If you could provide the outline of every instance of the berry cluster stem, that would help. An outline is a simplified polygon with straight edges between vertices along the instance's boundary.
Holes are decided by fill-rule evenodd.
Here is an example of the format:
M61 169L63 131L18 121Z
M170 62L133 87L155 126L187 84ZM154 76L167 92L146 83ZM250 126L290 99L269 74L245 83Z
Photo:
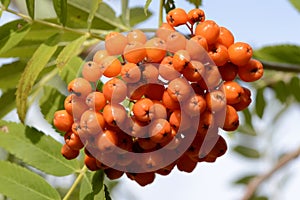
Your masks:
M70 188L65 196L64 196L63 200L68 200L71 196L73 192L74 192L76 188L83 178L88 168L87 168L85 164L80 171L79 174Z

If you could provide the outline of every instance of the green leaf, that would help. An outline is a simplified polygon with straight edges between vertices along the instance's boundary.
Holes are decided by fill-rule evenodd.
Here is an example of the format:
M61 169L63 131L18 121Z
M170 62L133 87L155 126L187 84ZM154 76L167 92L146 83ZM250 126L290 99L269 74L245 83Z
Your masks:
M6 8L8 8L9 4L10 4L11 0L2 0L0 1L2 5Z
M240 125L238 128L238 132L242 134L244 134L252 136L256 136L257 134L253 127L251 127L248 125Z
M300 46L285 44L287 45L277 45L264 47L254 52L254 57L261 60L267 61L284 63L295 64L300 64Z
M58 46L57 43L58 38L56 36L58 35L55 35L48 40L37 49L27 64L27 65L21 77L17 87L16 98L16 102L18 115L21 121L24 122L27 110L27 99L30 93L31 89L37 78L39 74L43 69L50 59L55 52Z
M256 114L261 118L263 117L264 111L266 104L265 98L264 95L264 88L259 88L258 90L257 88L256 101L255 99L256 105L255 103Z
M54 113L58 110L59 110L63 109L64 101L66 97L60 93L57 89L50 86L44 86L43 89L43 95L40 100L39 102L40 104L41 111L47 121L52 125Z
M144 9L144 14L147 15L148 13L148 9L152 1L153 0L146 0L146 2L144 6L144 7L143 11Z
M100 3L102 3L102 0L91 0L90 6L90 10L87 22L88 24L88 30L90 30L92 25L92 22L95 16L96 12L99 7Z
M56 60L57 66L61 71L65 65L70 61L70 59L78 55L81 51L81 47L83 43L89 37L86 35L84 35L79 38L71 42L61 51Z
M35 15L35 0L26 0L26 4L28 13L31 18L34 19Z
M21 61L17 61L15 62L3 65L0 69L0 88L3 90L12 88L16 88L16 86L25 67L26 63Z
M294 78L293 76L289 83L289 86L288 87L290 92L299 103L300 101L300 82L299 78L295 76Z
M252 175L247 175L240 178L234 181L234 184L238 184L238 185L242 184L243 185L247 185L253 178L257 176L257 174L250 174Z
M299 13L300 11L300 1L298 0L289 0L292 5L298 10Z
M251 128L253 129L252 119L252 115L249 110L249 108L247 108L242 111L242 112L245 119L245 121L246 125L247 125Z
M134 16L132 17L130 17L130 26L132 26L132 27L146 20L152 16L152 12L148 10L147 15L144 14L144 11L142 7L135 7L131 9L130 10L130 16Z
M97 18L101 20L107 24L112 25L110 26L116 27L122 30L126 31L130 30L130 27L125 26L122 22L116 15L115 11L107 4L103 2L101 3L100 3L98 8L95 14L95 18ZM87 14L91 13L90 12L90 4L85 1L79 0L68 0L68 4L72 6L73 7L85 12ZM103 26L103 24L99 24L99 21L95 21L97 20L93 21L93 24L97 24ZM85 18L85 21L87 21L88 17L88 15L86 16L79 16Z
M0 121L0 127L3 127L0 130L0 146L10 153L14 155L26 163L48 174L56 176L65 176L71 174L80 169L79 164L77 160L66 160L61 154L61 150L62 144L57 141L50 136L48 136L41 132L33 128L24 126L23 124L3 121Z
M64 25L66 24L67 18L67 11L68 13L67 6L67 0L53 0L53 4L55 11L60 23Z
M10 22L0 27L0 55L12 48L16 46L26 35L30 30L31 25L27 23L23 20L16 20L11 22Z
M33 200L61 200L59 193L52 187L40 176L35 173L30 171L27 169L12 163L5 161L0 161L0 193L1 193L13 199L20 200L28 199Z
M0 119L2 118L12 110L15 108L16 103L15 99L15 95L16 89L10 89L6 91L5 91L0 98L0 108L1 106L0 115Z
M95 200L93 199L101 200L105 200L105 190L103 182L104 180L104 174L103 170L99 170L95 172L87 172L81 184L80 190L80 194L79 199L82 200Z
M286 103L286 101L289 95L290 95L288 87L285 83L286 82L280 81L279 81L275 83L272 87L274 90L276 94L277 99L282 103Z
M260 157L260 153L256 150L255 149L244 146L238 145L239 146L235 146L233 149L233 150L241 155L245 156L243 157L252 158L258 158Z
M196 8L199 8L202 4L202 0L187 0L188 2L193 4Z
M84 61L80 58L78 57L74 57L69 60L69 61L59 73L59 74L63 81L67 84L73 80L75 78L79 76L79 69L80 69L83 62Z

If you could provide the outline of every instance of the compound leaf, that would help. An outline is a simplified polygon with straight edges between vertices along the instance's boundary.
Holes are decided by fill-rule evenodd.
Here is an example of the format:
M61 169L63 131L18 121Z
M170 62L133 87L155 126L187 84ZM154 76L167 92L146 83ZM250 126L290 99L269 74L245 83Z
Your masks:
M261 118L263 117L264 111L266 104L265 98L264 95L264 88L261 88L257 89L256 99L255 102L256 114Z
M18 115L21 121L24 122L27 110L27 99L31 90L31 89L35 82L38 77L39 73L40 73L51 58L52 56L55 52L58 46L57 41L58 39L56 34L44 43L40 45L31 58L28 62L24 71L20 79L17 87L16 98L16 102Z
M67 11L68 13L67 6L67 0L53 0L53 4L55 11L60 23L64 25L66 24L67 18Z
M62 69L70 60L72 58L80 53L80 50L83 43L88 37L89 36L84 35L66 45L62 51L61 51L56 60L57 66L61 71Z
M23 20L17 20L7 23L0 27L0 55L6 52L10 49L16 46L27 34L30 30L31 26Z
M294 45L276 45L274 46L270 46L264 47L255 51L254 53L254 57L259 59L267 61L283 63L296 64L300 64L300 46Z
M35 15L35 0L26 0L26 4L28 13L31 18L34 19Z
M39 131L34 128L25 126L23 124L3 121L0 121L0 146L7 151L23 161L28 164L46 173L56 176L63 176L71 174L80 169L79 165L77 160L66 160L61 154L61 150L62 144L57 141L51 137Z
M13 199L20 200L26 199L35 200L61 200L59 193L45 181L42 177L35 173L30 171L27 169L15 164L5 161L0 161L0 193L1 193Z
M10 89L6 91L5 91L0 98L0 108L1 106L0 115L0 119L2 118L12 110L15 108L16 103L15 99L15 95L16 89Z
M105 190L103 182L104 180L104 172L101 170L96 171L98 172L87 172L81 184L80 191L80 195L79 199L82 200L92 200L94 199L105 200Z

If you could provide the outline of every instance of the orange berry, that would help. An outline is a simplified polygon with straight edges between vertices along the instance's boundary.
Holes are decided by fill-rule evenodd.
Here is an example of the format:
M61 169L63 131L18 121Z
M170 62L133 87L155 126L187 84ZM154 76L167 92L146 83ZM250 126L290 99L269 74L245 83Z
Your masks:
M229 61L229 57L227 47L221 44L217 43L215 43L209 47L209 51L208 53L210 57L217 66L221 66L225 64Z
M119 75L121 71L122 66L121 63L117 57L113 56L106 56L108 57L104 58L100 66L101 69L103 73L103 75L110 78L110 77L114 77Z
M133 42L128 43L125 47L123 54L124 58L129 62L134 63L138 63L144 60L146 56L146 51L143 43L137 41L133 41Z
M108 54L111 55L121 55L123 53L124 49L127 44L127 38L123 34L116 32L110 32L105 38L105 48Z
M239 103L241 99L241 94L243 93L243 89L237 82L233 81L227 81L223 83L223 88L226 98L227 104L230 104L228 105Z
M188 51L184 50L178 50L174 55L172 60L174 69L178 71L179 72L180 72L189 65L189 63L191 59L189 54Z
M165 57L166 53L166 42L163 40L157 37L154 37L146 42L145 45L146 52L147 58L146 57L147 62L153 62L157 63L159 62Z
M102 74L102 72L100 66L95 62L90 61L86 63L85 63L82 69L82 74L83 78L84 78L89 81L91 82L95 82L99 80L101 78Z
M222 128L223 130L228 131L233 131L237 129L239 125L239 117L237 112L234 107L233 107L229 105L227 105L226 108L226 112L224 124Z
M106 103L106 100L104 94L101 92L95 91L91 93L86 97L86 101L85 101L87 106L93 110L99 111L103 109Z
M195 35L200 35L206 38L208 45L212 44L216 42L219 36L220 30L220 28L216 22L212 20L207 20L203 22L198 24L195 29Z
M230 62L228 62L221 66L218 66L219 71L221 76L224 81L233 81L236 77L238 73L238 66Z
M163 39L164 40L166 40L168 36L168 35L175 31L174 27L167 23L162 23L162 24L159 28L158 30L157 28L156 35L155 33L156 37Z
M127 34L127 42L130 43L135 42L139 42L143 44L147 41L147 37L145 33L142 31L138 29L135 29L131 31Z
M169 52L174 53L180 50L186 49L185 48L187 40L184 35L178 32L175 31L168 35L168 37L166 39L166 47Z
M239 66L243 66L247 64L251 58L253 54L253 50L251 46L247 43L243 42L235 42L235 43L231 45L228 47L228 51L229 57L231 62Z
M198 8L193 8L195 9L191 9L188 13L188 21L192 26L194 23L201 22L205 21L205 15L204 11Z
M194 82L199 81L204 77L205 73L205 68L203 64L199 61L193 60L188 63L187 67L185 67L182 71L183 76L189 81Z
M246 65L238 67L238 74L241 80L245 81L246 82L252 82L258 80L263 76L264 72L263 66L261 62L255 59L250 59Z
M180 73L176 70L174 69L173 64L173 57L169 56L166 56L161 62L158 68L159 72L159 75L164 79L169 81L174 79L180 77Z
M127 94L127 87L125 83L121 80L115 77L107 81L103 86L103 93L106 99L112 103L119 103L123 101L126 98Z
M121 72L121 76L124 81L128 83L134 83L138 82L141 78L141 71L139 67L134 63L127 63L122 67Z
M228 49L234 42L234 37L231 31L226 28L222 26L220 26L220 33L218 39L217 38L217 43L219 43L227 47Z
M153 105L153 101L147 98L144 98L139 100L134 104L132 109L133 113L137 120L144 122L147 122L151 120L150 115L150 109Z
M174 27L181 25L186 24L188 20L188 16L185 10L184 10L180 8L176 8L174 9L169 11L166 17L167 22L172 26L176 26Z
M80 78L76 78L73 80L68 84L68 91L75 94L78 97L82 98L86 98L86 97L92 90L91 84L86 80L86 79L78 77Z
M54 113L53 125L60 131L65 132L70 131L73 123L74 123L72 115L71 115L65 110L59 110Z
M101 64L103 59L108 56L108 54L106 50L100 50L96 51L96 52L93 57L93 62L97 63L99 65Z
M182 78L176 78L170 82L168 86L167 91L172 99L176 101L182 102L186 100L189 96L192 88L186 80Z

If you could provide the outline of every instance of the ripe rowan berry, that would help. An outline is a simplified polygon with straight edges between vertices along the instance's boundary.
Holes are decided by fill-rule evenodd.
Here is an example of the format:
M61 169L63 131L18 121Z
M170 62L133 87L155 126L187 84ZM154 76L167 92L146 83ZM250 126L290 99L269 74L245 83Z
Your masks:
M205 111L206 107L206 101L202 95L197 94L193 94L186 100L183 111L187 114L192 117L198 116Z
M204 36L207 42L209 46L210 45L216 42L219 36L220 32L220 28L216 22L212 20L206 20L203 22L198 24L195 29L195 35L199 35Z
M223 130L228 131L233 131L237 129L239 125L239 117L237 112L234 107L233 107L229 105L227 105L226 108L226 112L224 124L222 128Z
M189 54L188 51L184 50L180 50L176 51L173 57L173 65L174 69L178 71L179 72L180 72L189 65L189 63L191 59Z
M226 98L225 94L221 91L219 90L215 90L206 94L205 97L206 101L207 109L213 112L217 112L223 109L225 109L226 105Z
M169 118L169 122L172 128L174 128L177 132L178 130L182 131L187 130L190 126L190 119L186 112L181 112L181 110L177 109L172 112Z
M123 123L125 122L127 115L127 113L125 109L122 105L118 104L106 104L104 108L103 109L103 115L104 119L108 125L112 126L116 126L120 128L123 127Z
M261 62L255 59L250 59L247 64L238 68L238 75L240 79L246 82L253 82L259 79L263 76L264 72L263 66Z
M156 32L155 36L164 40L165 42L167 38L169 34L170 34L175 31L175 28L169 24L165 22L163 23L162 23L158 30Z
M231 31L226 28L227 27L220 26L220 32L219 36L217 40L217 43L219 43L227 47L228 49L234 42L234 37Z
M92 90L91 84L85 79L80 77L72 80L68 85L68 91L75 94L77 97L86 98L86 97Z
M172 26L176 26L174 27L181 25L186 24L188 20L188 16L185 10L180 8L176 8L174 9L169 11L166 17L167 22Z
M102 72L100 67L97 63L90 61L86 63L85 63L82 69L82 74L83 78L91 82L95 82L99 80L101 78L102 74Z
M215 43L209 47L209 51L208 53L210 57L217 66L221 66L225 64L229 61L229 57L227 47L219 43Z
M172 131L170 123L165 119L156 119L152 121L149 128L149 132L150 138L153 142L158 143L162 143L173 140L172 139Z
M180 105L178 101L173 99L167 90L165 90L162 97L162 102L165 106L167 108L171 110L173 110L180 109Z
M110 78L113 77L118 76L120 74L122 66L121 63L117 57L113 56L107 56L106 59L105 57L101 63L100 68L103 73L103 75Z
M127 44L127 38L122 34L118 32L110 32L110 33L106 35L105 40L105 48L109 55L120 55L123 53L124 49Z
M251 96L251 92L248 88L242 87L243 88L243 92L241 94L240 98L240 102L235 104L230 105L235 108L238 112L239 111L246 109L249 106L252 101Z
M203 61L206 59L207 55L208 47L207 42L205 38L199 35L197 35L186 41L186 47L185 47L189 54L192 60Z
M124 57L127 61L128 62L134 63L138 63L144 60L147 54L146 55L146 50L143 43L136 41L134 41L127 44L124 49L123 55Z
M133 106L132 110L136 119L143 122L147 122L151 120L150 115L150 109L153 105L153 101L148 98L144 98L139 100L138 100Z
M195 9L191 9L188 13L188 21L192 26L194 23L201 22L205 21L205 14L203 10L198 8L193 8Z
M176 70L174 69L173 64L173 57L171 56L166 56L161 62L158 68L159 74L163 79L170 81L176 78L180 77L180 73Z
M142 82L147 84L150 83L156 83L158 82L158 78L159 74L158 69L154 64L155 63L146 63L143 65L142 76Z
M65 158L69 160L74 159L79 155L80 151L78 150L71 149L67 144L64 144L61 149L61 153Z
M85 137L83 136L87 134L90 135L95 135L99 133L103 132L103 131L105 127L105 121L101 112L90 110L86 110L82 115L80 121L80 125L82 132L83 135L78 135Z
M186 49L185 48L187 40L185 37L185 36L178 32L175 31L168 35L168 37L166 39L166 47L169 52L174 53L180 50Z
M95 92L91 92L86 98L85 102L88 107L93 110L98 111L102 110L106 104L106 100L105 97L103 93L98 91L93 91Z
M224 81L233 81L236 77L238 73L238 66L230 62L228 62L221 66L218 66L219 71L221 76Z
M188 64L182 71L183 76L189 81L194 82L200 81L204 77L205 73L205 68L203 64L199 61L195 60L191 60Z
M168 85L167 91L172 99L176 101L182 102L186 100L189 96L191 91L191 88L189 84L185 79L181 78L177 78L173 80L172 79Z
M92 171L95 171L101 169L97 166L96 159L94 157L87 155L85 155L84 158L84 162L87 168Z
M65 143L72 149L75 150L79 150L83 148L84 146L84 145L81 140L79 136L75 133L71 131L67 132L64 136Z
M125 83L121 80L115 77L107 81L103 86L103 93L106 99L112 103L119 103L123 101L126 98L127 94L127 87Z
M130 43L135 42L139 42L143 44L145 44L146 40L147 42L147 37L145 33L142 31L138 29L135 29L129 32L128 33L126 37L127 37L127 42Z
M138 82L141 78L141 71L137 64L129 62L122 66L121 72L120 74L123 80L128 83L134 83Z
M65 110L59 110L54 113L53 125L60 131L65 132L66 132L70 130L74 121L72 115L71 115Z
M105 131L97 136L96 142L98 149L102 152L108 153L113 151L116 147L118 143L118 138L116 132L106 129L108 130L103 130Z
M246 65L251 58L253 54L253 52L252 48L248 43L242 42L235 42L235 43L231 45L228 47L228 51L229 57L231 62L239 66L243 66Z
M93 62L97 63L99 65L102 63L103 59L107 57L108 55L107 51L105 50L100 50L96 51L96 52L93 57Z
M153 62L157 63L161 61L165 56L167 51L166 50L167 46L165 41L157 37L154 37L146 42L145 45L146 53L147 57L146 58L147 62Z
M233 81L225 81L223 85L223 89L226 97L226 101L228 105L239 103L241 98L241 94L243 93L243 88L237 82Z
M113 180L118 179L122 177L124 173L124 171L120 171L116 169L112 168L106 168L108 169L104 169L104 172L107 177L111 180Z

